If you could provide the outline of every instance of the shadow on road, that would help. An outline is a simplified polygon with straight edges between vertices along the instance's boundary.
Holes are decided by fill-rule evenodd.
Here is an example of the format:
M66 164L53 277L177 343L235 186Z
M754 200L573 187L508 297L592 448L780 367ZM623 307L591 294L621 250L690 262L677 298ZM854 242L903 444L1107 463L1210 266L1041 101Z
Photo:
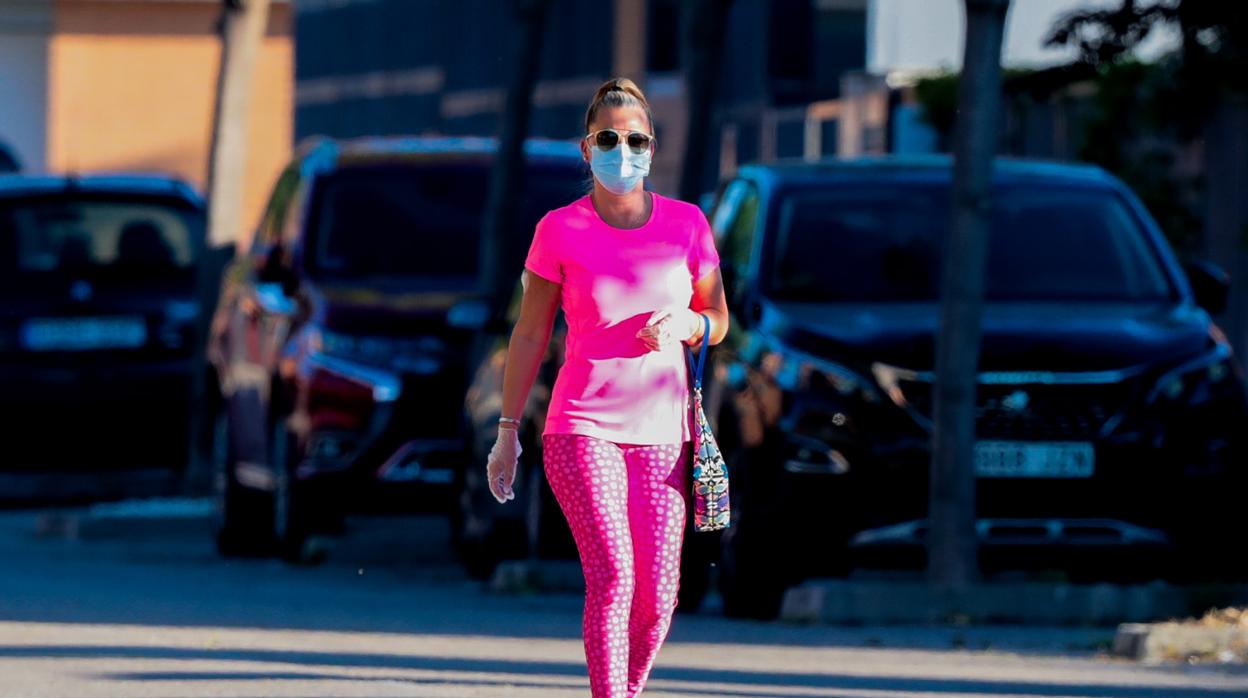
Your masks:
M0 559L7 561L0 575L0 620L72 623L95 623L432 634L441 636L470 635L510 638L580 639L582 597L578 594L491 594L479 583L468 580L452 556L442 520L415 517L368 520L352 523L352 534L339 542L327 565L297 568L274 560L223 560L216 555L208 536L147 532L119 540L83 541L36 538L31 514L0 516ZM806 627L754 621L736 621L704 613L678 615L673 626L671 641L814 647L1003 650L1046 656L1093 653L1112 640L1112 630L1100 628L944 628L938 629Z
M388 681L406 683L446 683L446 679L416 679L406 676L389 677L326 673L322 667L340 667L474 673L509 675L496 681L455 677L455 684L503 685L518 684L534 687L567 688L568 684L522 680L513 675L532 675L581 677L585 670L577 663L451 657L265 650L205 650L135 646L0 646L0 658L53 658L198 660L277 663L322 668L321 672L229 672L177 671L97 673L95 679L123 681L293 680ZM1243 695L1242 689L1225 689L1161 687L959 679L862 676L827 673L764 673L726 668L657 668L652 680L729 685L731 689L700 689L682 686L680 692L712 696L758 696L744 691L748 686L770 689L795 688L852 691L893 691L918 694L995 695L1052 697L1077 696L1088 698L1193 698Z
M272 679L420 683L577 690L583 686L584 664L540 654L507 658L506 652L450 654L476 641L513 642L560 640L580 645L582 597L578 594L496 596L462 575L434 522L418 520L372 522L356 530L327 565L297 568L274 560L221 560L203 536L155 535L103 542L39 538L31 532L30 521L0 516L0 621L73 624L87 632L91 624L149 627L358 632L423 636L430 649L401 653L241 648L86 644L73 634L48 627L48 639L66 637L64 645L29 637L32 644L0 644L0 660L93 659L242 662L241 667L108 671L93 668L88 678L134 682ZM943 660L927 651L1000 649L1032 657L1089 656L1112 636L1106 629L831 627L730 620L708 614L677 617L668 642L684 659L678 664L659 662L652 679L666 690L682 694L745 698L771 695L844 696L892 691L910 694L1194 698L1244 694L1214 687L1153 688L1148 675L1155 670L1163 682L1172 682L1176 669L1132 668L1130 679L1114 669L1101 685L1046 670L1038 678L953 676L933 668ZM798 652L831 649L834 655L790 655L784 668L761 658L783 646ZM920 650L923 667L896 664L899 655L884 655L888 650ZM723 658L756 650L764 653L736 664ZM277 672L248 671L247 663L280 665ZM826 671L851 664L860 675ZM447 677L403 675L421 671L443 673Z

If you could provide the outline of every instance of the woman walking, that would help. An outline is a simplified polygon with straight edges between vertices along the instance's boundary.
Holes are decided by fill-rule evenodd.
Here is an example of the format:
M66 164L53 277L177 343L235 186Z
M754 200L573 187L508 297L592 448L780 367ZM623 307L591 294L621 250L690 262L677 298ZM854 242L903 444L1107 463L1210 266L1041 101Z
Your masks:
M542 436L545 475L574 535L586 581L583 635L593 698L616 698L641 694L676 607L682 541L685 528L691 433L687 368L682 343L701 343L707 318L711 344L720 343L728 330L728 313L711 230L700 208L646 191L642 186L655 148L652 112L641 90L627 78L603 83L589 104L581 150L594 175L593 192L546 215L538 224L525 263L523 304L508 347L499 433L486 465L492 493L502 502L511 499L520 446L517 432L522 410L549 341L556 310L561 306L568 324L565 358L554 386Z

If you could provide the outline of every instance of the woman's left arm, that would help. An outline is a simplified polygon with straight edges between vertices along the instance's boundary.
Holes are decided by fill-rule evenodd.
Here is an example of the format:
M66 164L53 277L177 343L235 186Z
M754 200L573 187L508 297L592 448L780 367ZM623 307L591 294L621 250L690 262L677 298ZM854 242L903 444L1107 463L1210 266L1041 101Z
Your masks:
M729 316L721 271L717 268L694 283L690 308L696 312L704 314L710 319L710 336L709 343L713 345L722 342L726 336L729 328ZM698 331L686 341L691 345L701 344L703 337L703 323L699 323Z

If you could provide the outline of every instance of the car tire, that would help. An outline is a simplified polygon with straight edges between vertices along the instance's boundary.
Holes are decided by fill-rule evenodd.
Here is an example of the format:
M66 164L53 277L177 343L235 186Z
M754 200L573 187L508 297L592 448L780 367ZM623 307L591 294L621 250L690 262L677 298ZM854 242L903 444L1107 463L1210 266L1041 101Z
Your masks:
M503 559L520 556L526 545L526 532L522 517L503 518L496 515L495 507L500 506L489 492L485 479L484 461L466 464L459 472L455 489L457 493L456 504L451 514L452 543L458 559L471 579L488 580Z
M771 620L778 616L789 576L775 551L775 532L768 532L764 527L741 520L724 534L719 571L719 587L723 600L724 614L729 617Z
M712 583L712 568L718 562L722 532L703 533L693 530L690 513L690 522L682 547L680 565L680 578L677 597L677 612L691 614L699 611L710 591Z
M525 447L531 456L524 472L525 477L520 485L527 493L529 510L526 516L527 547L530 557L541 559L578 559L577 548L565 516L546 479L539 448L535 445Z
M271 500L267 494L245 487L238 480L228 412L221 408L213 418L212 455L212 490L215 501L213 527L217 552L224 557L262 557L270 554L272 545L271 531L269 527Z
M783 594L793 576L791 569L792 561L787 559L786 531L781 513L784 505L780 476L772 466L772 459L766 450L747 451L740 448L737 452L737 495L732 501L732 522L722 536L718 572L719 589L722 597L724 614L729 617L771 620L779 614Z
M273 533L277 555L285 561L297 564L315 564L323 561L325 557L324 550L312 545L313 524L317 509L317 504L304 484L295 477L294 466L298 461L295 455L297 447L296 438L279 418L274 426L271 444L271 459L276 477L273 501Z

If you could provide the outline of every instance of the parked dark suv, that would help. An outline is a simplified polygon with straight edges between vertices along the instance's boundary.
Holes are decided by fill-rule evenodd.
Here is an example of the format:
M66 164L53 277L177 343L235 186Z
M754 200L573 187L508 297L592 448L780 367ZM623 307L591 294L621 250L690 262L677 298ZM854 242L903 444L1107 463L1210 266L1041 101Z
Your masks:
M1228 280L1209 264L1182 269L1152 218L1121 182L1093 167L1002 161L996 171L976 416L977 517L984 567L1062 569L1072 574L1165 576L1194 572L1196 563L1234 561L1243 531L1234 518L1246 482L1248 414L1243 371L1211 315L1224 305ZM776 612L783 588L811 575L844 573L854 566L924 565L934 360L942 245L949 219L951 162L937 158L746 166L723 190L713 214L735 331L714 353L719 436L733 466L734 526L725 536L720 580L729 614L766 616Z
M485 297L479 275L482 219L495 144L492 140L455 138L398 138L315 142L304 145L278 180L250 252L227 271L212 330L210 356L219 376L223 406L218 421L219 548L225 554L277 551L299 559L309 533L335 531L349 512L440 510L451 508L457 478L469 456L462 406L479 334L500 314ZM576 145L528 142L515 235L530 234L541 214L576 197L586 177Z
M202 336L196 272L204 243L204 206L199 196L185 183L164 177L126 176L48 176L0 175L0 418L7 443L0 467L0 497L98 497L177 490L190 457L191 405L202 373Z

